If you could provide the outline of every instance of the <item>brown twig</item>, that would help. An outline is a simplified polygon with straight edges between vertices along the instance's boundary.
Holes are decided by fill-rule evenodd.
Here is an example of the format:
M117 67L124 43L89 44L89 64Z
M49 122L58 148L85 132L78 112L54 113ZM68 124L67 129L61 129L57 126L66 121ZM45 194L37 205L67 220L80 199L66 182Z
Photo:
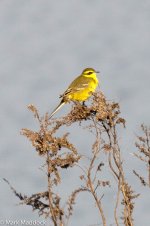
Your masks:
M143 176L137 173L136 172L135 170L133 171L135 175L139 178L141 182L144 186L147 185L150 189L150 127L146 126L143 124L142 123L141 127L143 134L142 136L137 136L138 141L135 144L136 148L137 146L137 150L140 154L140 155L136 153L133 153L133 155L139 159L141 161L145 163L146 163L146 165L148 173L148 178L146 181Z
M53 204L52 205L53 201L52 203L53 198L52 197L52 193L51 189L52 187L50 177L51 170L50 169L50 161L49 152L47 152L47 172L48 186L48 195L49 205L50 215L54 224L54 226L57 226L57 218L55 214Z
M117 195L115 207L114 211L114 215L115 221L117 226L119 226L117 212L119 204L120 192L120 178L119 176L119 181L118 186Z

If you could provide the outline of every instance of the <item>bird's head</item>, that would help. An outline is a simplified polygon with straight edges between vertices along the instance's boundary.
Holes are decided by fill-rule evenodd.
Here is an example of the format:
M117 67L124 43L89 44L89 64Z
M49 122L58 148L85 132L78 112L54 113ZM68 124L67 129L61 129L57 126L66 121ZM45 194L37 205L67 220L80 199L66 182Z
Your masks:
M95 77L98 72L99 74L99 71L97 71L92 68L87 68L83 70L82 75L86 77Z

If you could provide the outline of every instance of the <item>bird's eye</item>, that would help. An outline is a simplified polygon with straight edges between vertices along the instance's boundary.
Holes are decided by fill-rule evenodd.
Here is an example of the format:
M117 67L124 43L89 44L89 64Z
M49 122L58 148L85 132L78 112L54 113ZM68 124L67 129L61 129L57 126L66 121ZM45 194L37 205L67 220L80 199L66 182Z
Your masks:
M86 74L90 75L92 74L92 73L91 71Z

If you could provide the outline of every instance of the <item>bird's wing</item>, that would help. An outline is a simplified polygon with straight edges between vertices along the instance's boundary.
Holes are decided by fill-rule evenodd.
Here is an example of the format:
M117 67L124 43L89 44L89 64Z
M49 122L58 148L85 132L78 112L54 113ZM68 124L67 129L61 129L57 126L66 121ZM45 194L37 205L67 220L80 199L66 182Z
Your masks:
M78 77L70 84L70 86L68 88L60 97L63 97L69 94L76 92L78 92L85 89L85 88L89 86L89 83L90 79L82 76L82 75Z

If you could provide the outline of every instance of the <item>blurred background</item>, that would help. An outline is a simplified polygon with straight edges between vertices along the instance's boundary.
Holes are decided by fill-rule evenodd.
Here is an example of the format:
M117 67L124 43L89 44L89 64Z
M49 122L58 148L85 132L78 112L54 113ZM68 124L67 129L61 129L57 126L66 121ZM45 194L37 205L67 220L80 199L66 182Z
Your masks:
M20 135L21 128L30 128L34 130L38 128L36 121L27 109L27 105L32 103L38 108L41 115L48 111L50 113L59 101L59 97L73 79L86 67L92 67L101 72L99 76L101 89L109 100L120 102L122 115L127 121L127 128L121 134L123 157L126 162L126 169L127 177L136 192L142 194L136 201L134 216L136 226L149 226L149 213L150 203L148 189L142 187L139 182L131 173L133 168L145 172L140 163L130 154L136 150L134 146L135 139L143 122L148 126L150 110L149 100L150 94L150 76L149 72L150 58L150 1L128 0L124 1L88 0L53 1L49 0L0 0L0 102L1 106L0 117L1 134L0 139L1 146L0 151L0 220L7 219L14 220L18 219L39 220L38 214L31 211L31 207L17 205L19 201L12 193L7 184L3 182L2 177L7 178L18 191L28 195L45 190L46 184L44 173L39 169L43 161L37 155L26 138ZM92 201L87 200L85 196L81 195L72 218L70 225L101 225L97 210L91 205ZM109 226L114 224L111 214L111 201L115 199L110 188L104 201L107 212ZM62 190L63 194L70 193L68 184L71 183L77 187L76 180L66 171L62 174L66 185ZM82 154L88 149L85 143L87 134L83 137L78 134L78 144L79 150ZM68 111L69 106L65 106L56 116L61 116Z

